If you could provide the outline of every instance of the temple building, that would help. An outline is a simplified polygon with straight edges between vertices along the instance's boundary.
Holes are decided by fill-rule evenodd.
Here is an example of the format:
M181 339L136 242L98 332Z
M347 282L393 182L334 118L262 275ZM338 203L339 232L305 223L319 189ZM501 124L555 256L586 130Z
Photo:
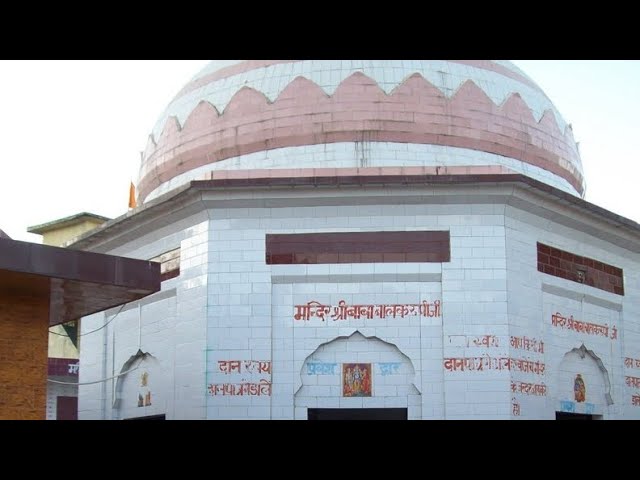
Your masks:
M125 306L82 318L81 333L103 327L99 334L84 336L80 353L80 384L111 377L110 381L79 386L79 419L321 419L344 418L445 419L640 419L640 225L585 200L585 177L571 127L533 80L509 61L261 60L257 61L212 61L178 92L150 132L137 183L137 207L75 239L68 248L161 262L162 290Z

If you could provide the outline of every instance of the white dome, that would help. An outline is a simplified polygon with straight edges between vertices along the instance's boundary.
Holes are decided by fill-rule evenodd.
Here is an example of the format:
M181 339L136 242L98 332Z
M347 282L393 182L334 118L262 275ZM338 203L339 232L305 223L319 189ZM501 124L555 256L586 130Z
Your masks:
M154 126L141 166L139 189L141 200L152 198L194 179L204 178L212 172L247 170L286 170L304 168L336 168L469 165L500 166L532 177L576 195L584 193L584 183L581 162L571 130L542 90L517 67L506 61L376 60L229 61L211 61L176 96ZM370 159L362 165L362 154L354 154L361 142L366 142ZM402 153L409 144L415 146L412 155Z

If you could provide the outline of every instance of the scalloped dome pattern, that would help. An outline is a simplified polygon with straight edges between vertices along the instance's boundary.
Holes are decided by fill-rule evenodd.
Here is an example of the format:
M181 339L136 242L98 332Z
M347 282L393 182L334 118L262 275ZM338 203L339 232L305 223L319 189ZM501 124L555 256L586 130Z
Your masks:
M365 143L378 142L443 146L457 149L454 154L466 155L469 150L498 155L524 163L519 170L527 174L534 169L541 169L556 176L570 186L564 189L579 195L584 191L582 166L572 132L550 101L535 83L509 62L472 61L276 61L214 61L198 73L176 96L156 123L143 156L138 190L141 202L166 182L188 177L187 172L222 161L231 170L238 169L231 160L252 153L286 148L343 142ZM288 169L296 168L296 158L291 158ZM324 168L323 158L318 158L315 167ZM225 165L216 165L216 170L225 169ZM392 161L388 166L400 166Z

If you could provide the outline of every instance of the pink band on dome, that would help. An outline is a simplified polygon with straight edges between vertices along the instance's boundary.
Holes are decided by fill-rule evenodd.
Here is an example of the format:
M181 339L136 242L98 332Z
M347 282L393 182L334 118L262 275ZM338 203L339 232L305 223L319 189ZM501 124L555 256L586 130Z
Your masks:
M274 65L285 63L294 63L302 60L248 60L237 64L222 68L216 71L194 80L183 87L174 98L172 102L184 95L215 81L226 78L259 68L265 68ZM538 86L528 78L503 66L488 60L448 60L448 62L461 64L494 72L523 83L535 89L544 94Z
M528 107L516 93L500 106L496 106L478 86L467 80L450 100L420 75L413 75L388 95L371 79L360 73L355 73L342 82L330 98L321 88L307 79L300 77L290 83L273 103L268 102L264 95L252 89L242 88L231 100L221 115L210 104L203 102L196 107L180 131L175 119L168 122L156 145L145 158L145 172L139 184L140 199L144 198L162 183L193 169L229 158L270 149L337 142L392 142L439 145L465 148L504 156L545 169L568 181L581 194L583 190L583 179L578 167L579 159L571 133L560 132L552 113L548 112L537 123Z
M188 93L217 80L226 78L255 69L262 68L283 63L292 63L300 60L247 60L234 65L227 66L192 81L183 87L174 98L173 101Z

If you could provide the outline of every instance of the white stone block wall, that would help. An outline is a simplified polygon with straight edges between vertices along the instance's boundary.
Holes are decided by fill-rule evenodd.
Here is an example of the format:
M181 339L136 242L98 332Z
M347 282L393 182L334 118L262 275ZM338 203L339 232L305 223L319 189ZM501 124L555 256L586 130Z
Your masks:
M415 386L421 394L418 400L404 398L403 406L413 405L408 414L413 418L456 418L462 415L478 418L510 416L509 375L488 372L475 387L483 393L474 396L466 391L467 373L447 372L448 393L444 389L443 352L451 356L479 355L483 347L450 348L444 344L450 336L468 336L470 341L497 329L504 338L507 334L503 209L492 205L361 205L362 206L216 210L212 217L212 259L210 275L209 357L207 383L221 385L234 376L219 372L218 360L271 360L273 388L268 418L307 418L306 408L336 402L323 394L312 400L305 390L304 406L295 403L294 395L303 388L301 376L304 363L322 344L357 332L393 344L412 361L416 373ZM415 263L393 264L265 265L265 233L364 231L451 230L452 261L442 264ZM443 300L442 317L404 322L355 321L335 327L330 324L295 326L293 307L313 300L336 306L340 300L361 304L413 304L421 300ZM249 399L208 392L208 418L238 418L237 405L251 404ZM271 348L259 359L249 342ZM492 393L505 392L499 406L490 406ZM376 403L380 400L348 398L342 401ZM472 396L482 400L480 405L468 407ZM406 282L412 276L423 276L423 282ZM270 330L272 336L261 343L257 335L265 335ZM453 412L446 412L445 399L452 405ZM242 375L235 374L237 384L243 381ZM257 324L247 330L250 321Z
M180 276L164 282L161 291L135 302L84 318L81 325L80 383L97 382L79 386L79 419L116 419L165 414L167 419L205 418L205 397L201 394L204 383L206 344L208 234L208 220L203 221L199 214L174 224L172 232L162 229L168 236L158 237L146 245L139 239L117 249L118 254L136 258L150 258L177 247L181 248ZM137 409L137 392L130 378L139 378L142 367L122 376L118 376L139 364L134 361L138 351L151 355L154 365L151 387L154 399L153 408Z
M453 205L461 213L442 218L441 222L449 227L451 238L451 262L442 264L443 319L442 352L434 352L443 363L439 366L443 380L433 385L442 395L442 410L433 418L462 419L508 418L510 400L508 395L509 381L508 372L491 368L482 358L498 358L505 355L508 335L508 326L506 284L505 234L503 210L499 206L489 205ZM452 359L452 370L444 369L444 359ZM464 361L464 371L455 367L455 362Z
M311 301L318 301L324 305L337 306L341 300L348 305L418 305L425 301L431 304L441 301L440 282L416 282L388 281L391 277L379 274L379 282L352 283L340 281L340 277L349 278L349 273L335 276L337 281L304 283L297 279L292 284L274 284L274 304L279 306L272 319L280 332L280 336L294 348L274 348L274 360L287 369L280 378L274 371L274 382L279 378L290 380L293 388L287 388L278 402L296 408L296 418L307 418L306 412L301 412L300 407L315 408L318 401L326 405L332 402L335 408L358 404L363 407L376 407L393 404L399 407L408 407L411 396L419 394L421 387L421 375L424 370L430 371L438 368L439 361L421 356L422 327L428 324L441 326L441 317L426 318L416 315L369 319L353 319L343 320L312 318L306 321L294 319L294 305L305 305ZM305 380L313 383L315 376L306 374L305 369L312 358L319 358L330 363L336 363L334 378L340 380L340 370L343 363L372 363L374 371L372 398L345 398L334 388L327 390L326 385L304 384ZM399 384L395 373L381 374L380 363L402 363L405 376ZM420 403L410 406L409 418L421 418ZM360 264L371 269L370 279L376 277L374 264ZM283 271L288 266L274 266L274 272ZM309 265L306 270L313 273L315 265ZM281 275L278 280L286 282L287 276ZM402 274L395 273L395 279L402 279ZM308 278L322 278L311 273ZM317 395L312 395L314 390L320 391ZM290 397L293 390L295 398Z
M118 253L146 259L181 246L181 276L163 283L163 291L142 301L140 321L137 304L130 304L106 329L82 338L80 383L116 375L139 349L156 359L164 377L156 396L168 419L305 419L308 408L359 407L407 407L410 419L553 419L556 411L568 408L573 380L579 372L587 385L587 401L576 403L574 412L590 412L603 418L640 418L640 408L631 405L631 397L640 391L626 384L626 377L640 377L640 365L623 366L626 357L640 360L639 281L637 256L594 237L504 204L431 204L304 206L292 200L287 206L263 208L217 208L176 222L172 232L162 227L162 236L149 235L116 249ZM265 261L265 234L283 233L400 231L409 230L449 230L452 261L443 263L267 265ZM625 297L537 272L537 241L624 268ZM348 305L414 304L440 299L441 317L336 321L294 321L294 306L314 301L335 307L343 299ZM112 405L120 393L134 388L123 381L80 386L80 418L124 418L135 413ZM341 397L341 364L371 362L374 375L371 397ZM619 326L616 341L551 326L551 315L557 312L589 322ZM82 319L83 332L97 328L118 309ZM335 364L331 374L309 374L309 363ZM398 364L398 374L382 375L380 364ZM512 337L531 341L527 348L512 343ZM544 351L538 351L534 341L544 342Z
M511 357L524 357L545 363L545 375L511 373L514 379L529 383L544 383L548 389L545 396L515 393L514 397L520 406L520 414L512 418L554 419L556 411L593 414L605 419L640 418L640 407L631 406L631 396L640 394L640 389L625 385L625 376L640 377L640 368L623 368L624 357L640 358L639 344L633 336L638 329L638 268L637 255L588 234L508 206L505 215L507 253L510 336L544 341L544 350L542 354L531 349L511 348ZM624 273L625 296L621 296L592 287L542 273L537 271L537 246L538 242L622 268ZM559 313L568 318L609 327L608 336L584 333L552 324L552 316ZM577 402L573 390L573 382L579 372L586 384L587 400Z
M105 419L105 406L107 391L107 386L105 382L91 383L101 379L107 378L106 371L106 327L94 333L88 334L80 338L80 365L78 379L78 419L83 420L98 420ZM82 318L80 325L80 335L100 328L105 322L105 313L101 312Z

